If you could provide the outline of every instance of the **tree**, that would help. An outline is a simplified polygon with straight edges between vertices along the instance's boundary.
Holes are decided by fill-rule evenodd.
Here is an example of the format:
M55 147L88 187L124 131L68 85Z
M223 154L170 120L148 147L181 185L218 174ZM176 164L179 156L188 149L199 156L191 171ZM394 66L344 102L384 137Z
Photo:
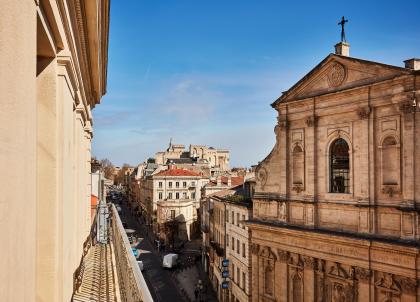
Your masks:
M114 170L115 168L111 161L110 160L105 158L100 161L105 175L105 178L109 179L113 179Z
M130 167L130 165L126 163L124 163L121 169L120 169L115 177L114 182L117 184L126 184L126 180L125 176L127 172L127 171Z

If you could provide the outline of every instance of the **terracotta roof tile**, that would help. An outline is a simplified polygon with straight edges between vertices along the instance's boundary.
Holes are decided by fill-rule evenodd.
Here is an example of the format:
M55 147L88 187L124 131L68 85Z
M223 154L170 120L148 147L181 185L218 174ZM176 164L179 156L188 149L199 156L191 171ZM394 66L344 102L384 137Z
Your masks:
M190 170L173 168L174 169L170 169L162 171L156 174L155 176L201 176L201 174L191 171Z
M244 177L242 176L238 176L236 177L231 177L231 184L232 188L234 186L242 185L244 182ZM228 182L228 178L227 176L222 176L221 179L222 186L223 185L227 186ZM213 180L209 183L214 186L216 186L217 185L217 181L215 180Z

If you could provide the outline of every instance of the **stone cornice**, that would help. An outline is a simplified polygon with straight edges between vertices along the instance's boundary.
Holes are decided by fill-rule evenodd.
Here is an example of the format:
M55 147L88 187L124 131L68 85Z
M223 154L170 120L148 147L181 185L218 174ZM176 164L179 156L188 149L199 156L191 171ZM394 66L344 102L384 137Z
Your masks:
M344 87L330 92L322 92L311 95L308 95L300 98L290 99L283 103L281 102L277 103L275 107L279 106L279 107L292 104L296 102L300 102L314 98L319 97L328 97L332 95L342 94L355 92L361 89L366 89L369 87L377 86L385 84L398 80L403 80L414 75L411 72L410 74L403 74L392 76L378 80L377 82L372 82L348 87ZM272 105L273 106L274 102Z
M310 227L298 226L280 222L264 221L255 219L251 219L246 222L247 226L253 230L276 232L280 232L286 234L302 234L310 237L317 238L322 241L329 241L327 242L340 241L345 242L352 241L354 245L360 245L369 246L374 245L380 248L390 248L395 249L396 246L400 247L400 251L411 255L419 253L420 242L416 240L409 240L395 239L384 237L376 236L372 234L350 233L341 232L330 230Z
M101 96L105 93L105 89L107 65L108 41L109 17L109 0L97 2L76 0L73 1L59 0L57 2L61 15L62 21L68 44L69 50L77 68L81 84L79 88L82 96L86 103L92 107L99 103ZM96 41L101 45L100 49L91 45L89 41ZM93 58L95 64L91 63ZM97 31L100 27L100 32Z
M392 203L382 203L379 199L375 204L371 204L358 201L360 200L345 201L323 200L315 199L312 197L305 199L292 199L280 194L267 192L268 193L260 192L256 192L253 197L253 201L258 202L275 202L273 201L292 203L290 202L305 204L328 204L348 206L353 206L359 208L363 208L378 209L376 208L393 209L408 213L420 213L420 208L412 201L404 201L404 204L402 204L402 200L396 201Z
M76 99L79 97L75 95L79 89L79 83L77 78L75 66L74 66L72 58L69 56L58 56L57 59L57 64L65 69L65 73L59 70L57 74L64 76L67 80L68 78L68 83L71 87L70 92L77 103ZM80 97L80 92L79 95Z

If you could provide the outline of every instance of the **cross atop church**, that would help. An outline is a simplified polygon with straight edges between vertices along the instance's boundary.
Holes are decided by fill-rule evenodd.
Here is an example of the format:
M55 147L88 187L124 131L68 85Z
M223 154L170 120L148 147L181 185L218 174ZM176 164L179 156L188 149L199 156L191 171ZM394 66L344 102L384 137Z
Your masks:
M337 24L340 25L341 25L341 42L347 42L346 40L344 27L346 22L348 22L348 20L346 20L344 16L343 16L341 20L342 21Z

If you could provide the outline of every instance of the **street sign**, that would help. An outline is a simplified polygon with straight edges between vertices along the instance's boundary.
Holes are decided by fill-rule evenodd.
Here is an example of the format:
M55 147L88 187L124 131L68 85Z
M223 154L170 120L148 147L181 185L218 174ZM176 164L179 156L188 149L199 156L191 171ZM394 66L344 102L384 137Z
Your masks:
M222 259L222 266L224 267L228 267L229 265L229 260L228 259L224 259L223 261Z
M229 277L229 271L228 270L224 270L223 272L222 270L222 277L225 278Z
M227 281L223 281L221 285L221 288L224 289L228 289L229 287L229 282Z

